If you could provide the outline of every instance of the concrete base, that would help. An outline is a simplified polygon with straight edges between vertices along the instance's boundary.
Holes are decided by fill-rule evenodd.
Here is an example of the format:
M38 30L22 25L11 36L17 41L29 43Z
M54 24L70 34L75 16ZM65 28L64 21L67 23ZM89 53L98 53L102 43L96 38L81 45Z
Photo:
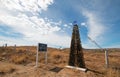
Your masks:
M74 69L82 71L87 72L87 69L86 68L82 68L71 66L66 66L64 67Z

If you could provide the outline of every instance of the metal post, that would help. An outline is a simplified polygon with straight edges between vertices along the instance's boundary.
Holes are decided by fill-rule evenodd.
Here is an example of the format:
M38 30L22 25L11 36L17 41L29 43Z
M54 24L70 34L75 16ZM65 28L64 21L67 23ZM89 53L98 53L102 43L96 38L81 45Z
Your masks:
M36 67L38 67L38 46L37 44L37 49L36 60Z
M47 50L45 53L45 64L47 64Z
M4 48L4 43L3 46Z
M109 66L108 59L108 52L109 51L105 50L105 60L106 68L110 67Z
M28 48L27 46L26 51L29 52L29 47Z
M16 53L16 45L15 43L14 50Z
M6 42L5 47L7 47L7 43Z

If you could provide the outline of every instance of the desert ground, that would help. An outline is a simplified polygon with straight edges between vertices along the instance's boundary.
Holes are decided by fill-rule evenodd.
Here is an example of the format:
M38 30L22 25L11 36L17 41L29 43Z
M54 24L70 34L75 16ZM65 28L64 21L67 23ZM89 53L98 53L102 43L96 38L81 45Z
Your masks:
M106 68L105 65L105 55L103 50L97 49L83 49L84 56L84 60L86 65L87 70L86 72L74 69L64 67L68 65L69 55L70 50L69 48L61 49L53 48L49 47L48 50L48 62L46 65L45 60L45 56L44 58L45 53L41 52L39 52L39 56L38 67L35 67L36 61L36 47L34 46L17 46L16 49L14 47L10 46L8 47L0 47L0 77L120 77L120 49L118 48L114 48L108 49L109 56L108 54L109 62L109 68Z

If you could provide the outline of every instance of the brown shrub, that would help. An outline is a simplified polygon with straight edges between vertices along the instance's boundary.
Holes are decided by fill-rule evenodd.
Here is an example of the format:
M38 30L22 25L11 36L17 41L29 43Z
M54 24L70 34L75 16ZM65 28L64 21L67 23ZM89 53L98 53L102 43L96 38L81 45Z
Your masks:
M106 76L104 77L120 77L120 69L115 69L109 68L107 71Z
M63 63L63 55L57 54L55 55L53 55L53 62L54 64L58 64Z
M25 55L14 55L12 56L11 57L11 62L15 63L16 64L21 64L25 63L25 62L27 58L27 56Z
M12 73L13 72L16 70L14 66L10 64L6 64L8 65L1 65L0 68L0 74Z

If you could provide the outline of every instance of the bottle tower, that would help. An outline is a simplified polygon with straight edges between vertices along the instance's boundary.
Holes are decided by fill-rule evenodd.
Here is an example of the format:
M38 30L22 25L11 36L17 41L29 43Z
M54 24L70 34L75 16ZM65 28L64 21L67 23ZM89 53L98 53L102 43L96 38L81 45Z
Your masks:
M85 68L84 55L83 54L81 42L80 38L79 29L78 25L75 23L73 25L73 29L71 43L70 50L69 61L69 65L72 66L83 68Z

